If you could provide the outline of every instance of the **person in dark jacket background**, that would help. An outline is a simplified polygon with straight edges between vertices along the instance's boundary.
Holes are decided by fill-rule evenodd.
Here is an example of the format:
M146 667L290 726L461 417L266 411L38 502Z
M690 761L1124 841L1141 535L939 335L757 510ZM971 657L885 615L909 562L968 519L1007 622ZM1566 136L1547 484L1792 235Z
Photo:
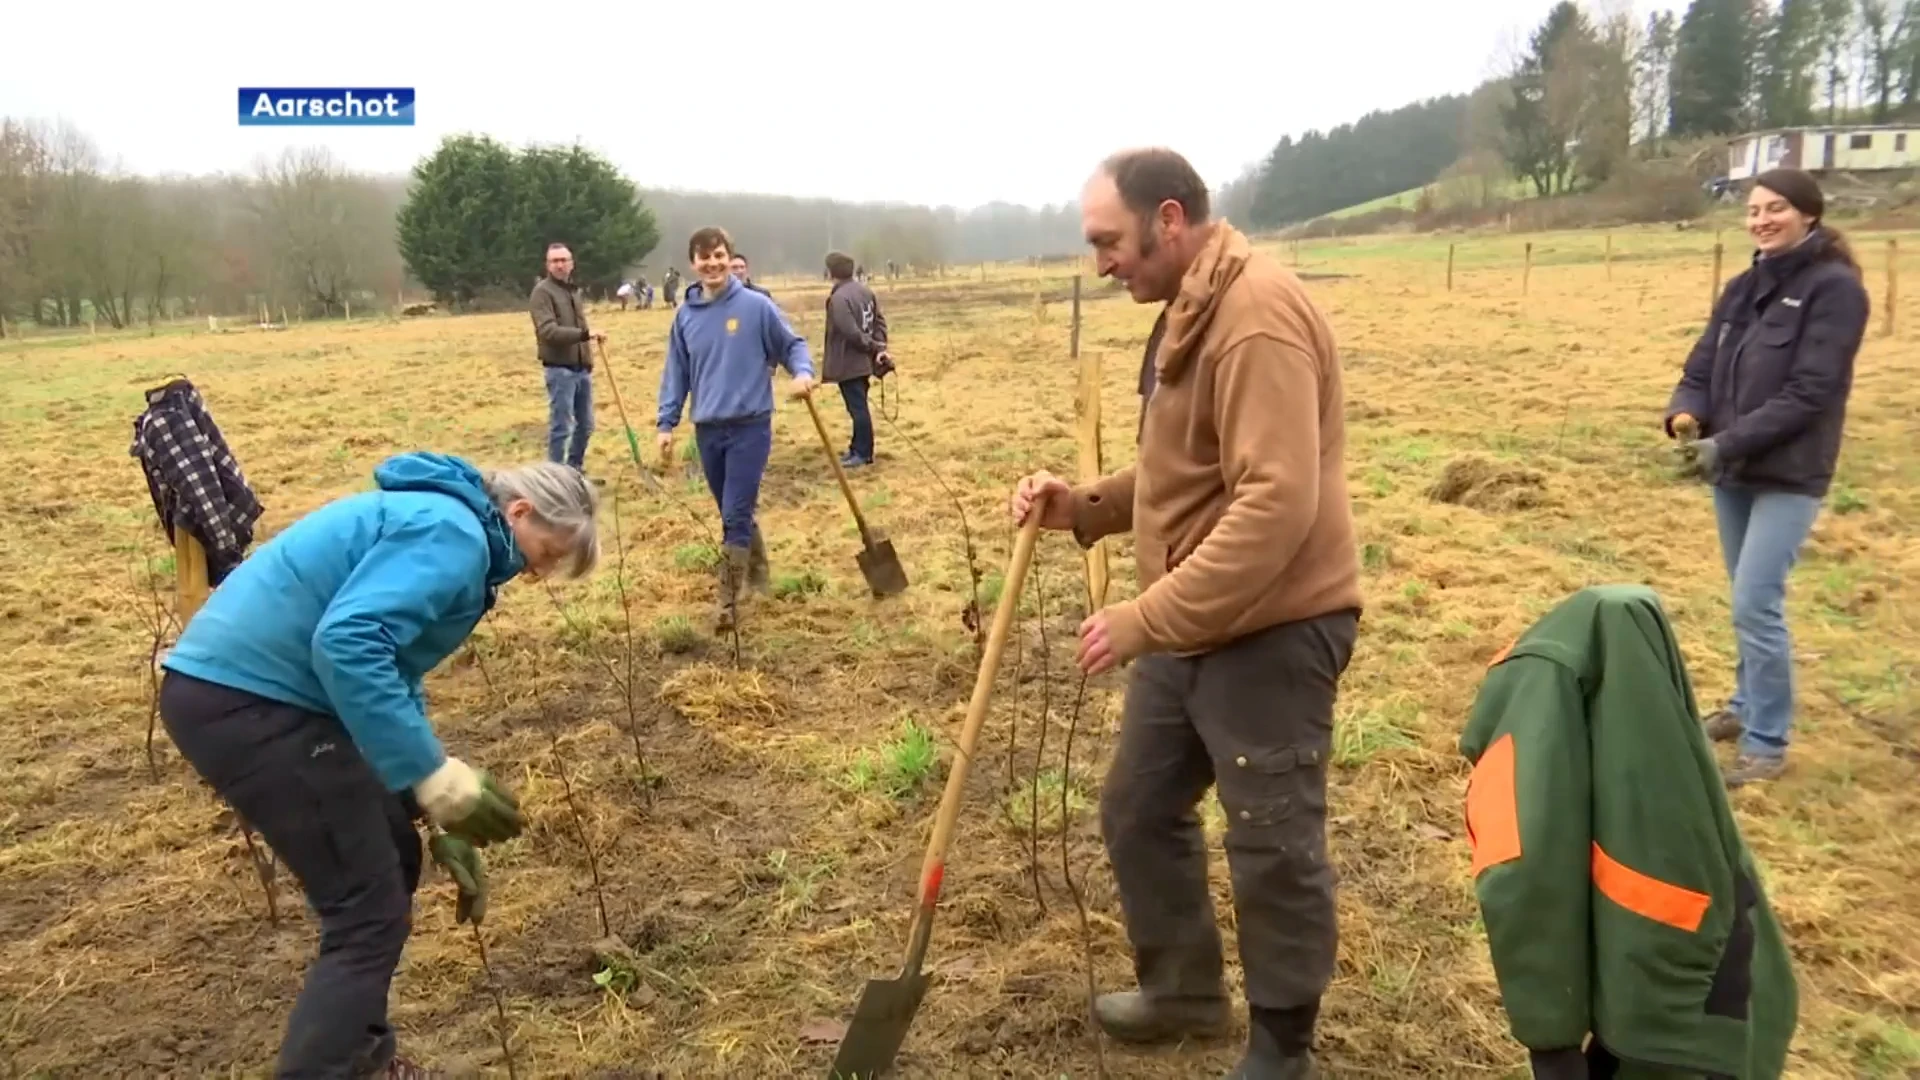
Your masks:
M873 426L868 396L872 378L890 372L892 365L887 343L887 324L875 294L867 285L855 279L855 262L850 256L836 251L825 258L826 269L833 282L826 304L826 326L822 381L838 385L852 424L850 444L840 463L847 469L873 464L875 454Z
M592 343L605 341L605 335L590 328L571 277L574 267L572 254L565 244L553 243L546 253L546 275L534 285L529 304L537 341L537 353L544 370L549 403L548 459L583 470L585 452L593 430Z
M1793 712L1792 656L1784 609L1786 581L1830 487L1841 447L1846 407L1871 305L1846 238L1822 220L1825 199L1815 179L1801 170L1775 169L1758 175L1748 199L1748 228L1756 246L1752 267L1729 282L1673 393L1664 424L1688 470L1712 485L1720 544L1732 584L1732 608L1739 655L1734 695L1705 721L1714 740L1740 739L1738 755L1725 780L1731 786L1776 778L1783 772Z
M771 298L770 292L755 282L751 275L750 263L747 257L743 254L735 252L731 258L730 265L731 272L738 278L746 288Z

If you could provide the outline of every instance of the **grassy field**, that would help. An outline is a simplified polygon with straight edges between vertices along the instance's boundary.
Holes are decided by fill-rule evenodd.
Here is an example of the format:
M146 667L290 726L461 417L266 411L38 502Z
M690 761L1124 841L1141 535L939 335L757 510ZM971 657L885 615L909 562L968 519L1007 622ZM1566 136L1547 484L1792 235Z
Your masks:
M1322 216L1333 219L1343 219L1378 210L1393 208L1412 210L1417 208L1421 195L1430 185L1423 185L1355 204ZM1509 179L1501 185L1497 195L1511 199L1526 199L1533 195L1533 187L1523 179Z
M860 499L901 551L915 588L884 603L863 594L854 528L803 410L783 402L762 506L780 595L749 610L738 657L706 632L717 521L703 487L675 462L664 495L647 495L630 466L605 380L589 469L609 478L608 563L592 580L554 589L516 582L464 653L428 681L433 715L454 750L509 777L532 813L528 835L492 850L494 898L485 933L520 1077L820 1076L863 980L896 971L923 843L975 667L963 508L990 613L1010 547L1003 494L1027 469L1073 469L1075 404L1065 277L991 268L882 288L902 370L879 428L880 464L853 479ZM1299 257L1344 344L1352 479L1369 607L1339 709L1330 832L1341 879L1342 947L1318 1042L1332 1076L1523 1076L1524 1054L1507 1036L1467 873L1458 733L1488 658L1569 591L1606 580L1650 582L1669 604L1705 707L1729 690L1734 652L1707 493L1669 478L1656 420L1709 301L1712 237L1652 230L1616 233L1609 267L1598 234L1537 236L1524 297L1519 237L1463 242L1446 292L1446 243L1401 237L1307 244ZM544 400L524 315L12 341L0 349L0 446L15 478L0 539L0 760L0 1057L16 1075L264 1076L314 937L296 888L278 880L276 925L233 822L160 736L157 780L144 757L156 593L171 590L171 563L127 442L143 389L178 371L195 379L267 507L265 535L367 480L386 454L427 447L503 464L542 456ZM1901 590L1920 573L1919 365L1912 317L1889 339L1877 316L1854 392L1841 478L1792 584L1803 706L1789 776L1734 799L1798 961L1802 1009L1791 1074L1833 1079L1920 1073L1920 927L1914 715L1920 612ZM1081 562L1068 539L1047 537L1026 594L959 830L929 961L939 974L901 1057L899 1076L1093 1076L1078 919L1062 880L1063 850L1090 908L1092 958L1103 990L1128 986L1131 967L1093 812L1125 674L1096 679L1076 716L1070 638L1085 605ZM405 1048L430 1061L505 1076L488 982L444 876L430 869L392 1001ZM1112 465L1131 459L1138 354L1154 312L1090 282L1082 346L1104 354L1105 449ZM602 313L622 393L649 428L668 312ZM1112 1076L1214 1076L1239 1052L1225 1042L1174 1052L1107 1051ZM777 296L819 341L820 282L772 282ZM1479 459L1493 480L1455 504L1429 497L1435 479ZM602 964L594 873L625 958ZM1884 245L1862 242L1879 298ZM1117 596L1133 588L1126 545L1115 562ZM836 398L821 397L836 441L846 429Z

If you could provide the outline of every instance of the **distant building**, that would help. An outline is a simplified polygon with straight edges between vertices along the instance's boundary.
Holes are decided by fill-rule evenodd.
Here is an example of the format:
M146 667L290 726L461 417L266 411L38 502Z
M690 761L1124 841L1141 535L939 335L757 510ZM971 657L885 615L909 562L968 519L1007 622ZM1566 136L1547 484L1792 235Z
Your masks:
M1809 126L1761 131L1740 136L1730 141L1727 178L1732 181L1746 180L1774 167L1799 168L1814 173L1834 171L1869 172L1920 167L1920 124Z

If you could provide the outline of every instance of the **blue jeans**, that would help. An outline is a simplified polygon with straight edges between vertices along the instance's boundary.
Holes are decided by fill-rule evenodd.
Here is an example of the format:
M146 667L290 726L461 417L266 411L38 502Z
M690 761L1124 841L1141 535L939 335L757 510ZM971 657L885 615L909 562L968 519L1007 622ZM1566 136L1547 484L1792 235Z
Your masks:
M695 425L695 438L707 484L720 510L723 526L723 544L728 547L749 548L755 523L758 494L771 451L772 433L771 415Z
M846 408L852 423L852 432L849 449L851 455L865 462L872 462L874 458L874 429L868 399L871 377L860 377L843 381L838 384Z
M587 370L549 366L544 369L549 404L548 461L567 463L578 469L583 467L586 448L594 428L591 372Z
M1775 758L1785 755L1793 713L1794 680L1790 636L1783 610L1787 580L1820 509L1821 500L1813 496L1776 492L1760 492L1714 487L1714 504L1723 558L1732 582L1732 613L1738 648L1735 693L1727 706L1743 723L1740 751L1751 756Z

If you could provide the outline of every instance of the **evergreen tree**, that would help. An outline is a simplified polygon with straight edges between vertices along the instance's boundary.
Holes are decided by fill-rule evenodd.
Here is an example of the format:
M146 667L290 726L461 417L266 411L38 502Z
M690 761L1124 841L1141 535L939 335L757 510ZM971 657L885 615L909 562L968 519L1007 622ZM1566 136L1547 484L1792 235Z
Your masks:
M1821 50L1819 0L1781 0L1780 6L1763 25L1756 82L1757 106L1761 125L1768 127L1784 127L1811 123Z
M1677 136L1725 135L1741 130L1751 82L1753 42L1751 12L1747 0L1692 0L1677 30L1671 78L1671 131Z
M486 290L524 293L541 272L547 243L565 242L575 255L576 280L588 286L611 287L658 244L659 231L633 184L605 160L580 147L535 147L517 153L484 136L451 136L413 171L414 186L397 216L396 231L400 251L414 277L444 300L467 303Z
M1531 36L1528 51L1510 78L1512 99L1502 111L1506 160L1515 175L1531 180L1538 195L1549 196L1569 190L1575 169L1575 149L1594 86L1593 77L1601 48L1587 19L1570 0L1560 0Z

